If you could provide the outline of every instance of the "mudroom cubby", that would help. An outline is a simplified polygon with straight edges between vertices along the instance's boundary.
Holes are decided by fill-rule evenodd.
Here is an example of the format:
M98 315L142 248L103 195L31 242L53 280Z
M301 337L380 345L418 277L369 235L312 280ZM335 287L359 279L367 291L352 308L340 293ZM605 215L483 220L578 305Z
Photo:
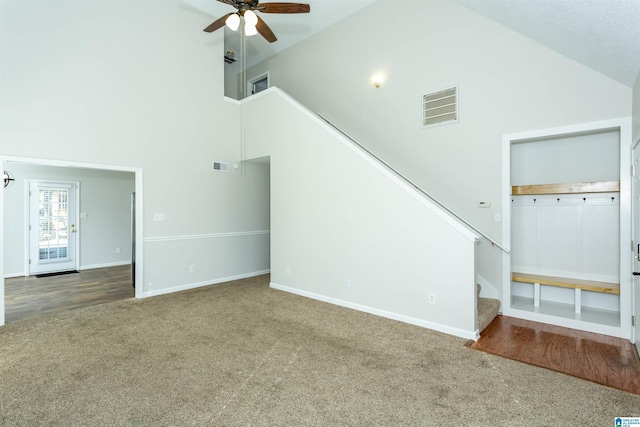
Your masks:
M620 137L618 132L593 132L595 133L536 140L511 145L511 201L510 308L538 315L551 316L610 327L620 327L620 254L621 248Z
M602 182L573 183L557 185L540 185L514 186L512 193L512 306L516 308L615 326L619 325L619 183L615 181Z

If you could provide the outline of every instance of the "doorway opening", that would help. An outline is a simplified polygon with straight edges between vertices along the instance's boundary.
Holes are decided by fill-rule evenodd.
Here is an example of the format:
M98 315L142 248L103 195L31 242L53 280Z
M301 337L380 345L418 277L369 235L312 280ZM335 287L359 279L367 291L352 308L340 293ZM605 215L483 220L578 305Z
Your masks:
M128 282L128 288L121 291L111 291L115 294L142 298L142 287L132 288L132 279L142 283L142 245L133 246L132 242L141 240L142 171L138 168L6 156L1 158L5 170L10 170L16 181L6 188L1 197L0 225L3 230L3 243L0 290L0 326L6 322L8 298L4 294L10 290L5 282L24 281L23 286L17 288L22 292L27 289L26 281L39 280L36 291L59 290L63 286L98 294L98 286ZM58 272L71 269L81 273L35 280L34 275L43 272ZM82 305L68 303L60 293L59 302L61 306L77 307ZM132 215L131 195L137 193L135 214ZM46 280L58 282L49 289ZM30 190L38 196L31 199L28 195ZM92 305L90 296L83 304ZM132 268L134 258L137 260L135 269ZM135 222L139 227L133 229Z

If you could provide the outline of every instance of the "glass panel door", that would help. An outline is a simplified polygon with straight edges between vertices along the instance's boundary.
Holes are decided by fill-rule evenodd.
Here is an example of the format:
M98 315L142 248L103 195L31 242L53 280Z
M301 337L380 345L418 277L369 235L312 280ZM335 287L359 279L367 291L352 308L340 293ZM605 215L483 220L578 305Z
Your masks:
M75 206L76 184L30 182L30 220L29 229L30 253L29 270L30 274L39 274L47 272L71 270L76 270L76 246L78 230L75 219Z

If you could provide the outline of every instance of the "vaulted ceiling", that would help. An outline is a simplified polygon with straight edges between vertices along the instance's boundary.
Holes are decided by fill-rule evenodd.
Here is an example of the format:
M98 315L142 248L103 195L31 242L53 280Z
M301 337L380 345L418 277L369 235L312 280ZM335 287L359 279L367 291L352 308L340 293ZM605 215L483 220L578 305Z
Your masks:
M486 17L514 30L627 86L632 87L640 70L640 0L410 0L415 1L454 1ZM246 66L251 66L287 48L341 20L377 0L293 0L309 3L311 7L311 14L285 15L270 14L263 17L279 39L271 45L259 37L247 37ZM232 7L216 0L183 0L210 16L212 21L232 11ZM225 28L225 48L240 52L240 35ZM409 0L396 0L400 7Z
M640 69L640 1L636 0L455 0L459 3L552 49L626 85L632 87Z

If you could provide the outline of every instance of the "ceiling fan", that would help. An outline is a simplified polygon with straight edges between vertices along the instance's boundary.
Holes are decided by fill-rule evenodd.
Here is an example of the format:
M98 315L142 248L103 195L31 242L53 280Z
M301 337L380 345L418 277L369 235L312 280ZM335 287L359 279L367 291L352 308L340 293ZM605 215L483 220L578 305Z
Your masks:
M282 2L259 3L259 0L216 0L232 6L237 9L237 12L232 12L225 15L215 21L203 30L206 32L212 32L222 27L226 24L233 32L237 30L240 24L240 18L243 17L245 21L245 35L250 36L259 33L271 44L277 40L276 36L265 22L261 18L256 15L254 11L265 13L278 13L283 14L306 13L310 13L310 8L309 4Z

